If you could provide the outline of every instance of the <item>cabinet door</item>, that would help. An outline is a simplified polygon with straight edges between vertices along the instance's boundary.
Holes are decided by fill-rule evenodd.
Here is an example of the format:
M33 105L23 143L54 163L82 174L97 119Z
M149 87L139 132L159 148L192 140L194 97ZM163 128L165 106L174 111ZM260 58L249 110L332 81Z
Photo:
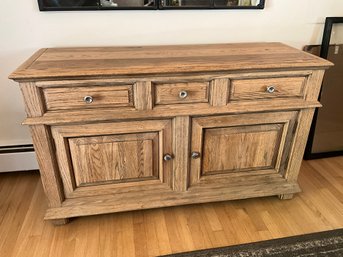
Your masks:
M171 120L160 120L156 121L139 121L63 126L51 127L57 150L57 157L65 192L67 198L91 195L107 194L116 192L120 193L144 190L146 191L170 188L171 184L172 162L163 161L163 157L166 153L172 155Z
M287 166L288 155L290 151L297 112L277 112L270 113L244 114L194 118L192 121L192 144L191 148L192 154L190 178L190 185L191 187L200 183L204 186L214 184L223 184L227 183L231 177L266 176L278 174L283 177Z

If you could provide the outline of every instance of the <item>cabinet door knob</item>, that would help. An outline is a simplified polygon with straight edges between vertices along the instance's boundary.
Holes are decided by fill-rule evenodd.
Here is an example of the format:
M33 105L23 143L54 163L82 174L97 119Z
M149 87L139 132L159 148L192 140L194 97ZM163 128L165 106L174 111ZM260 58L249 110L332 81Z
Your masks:
M163 158L165 162L166 161L169 161L173 159L173 156L172 155L167 153L168 154L165 154Z
M184 90L183 90L179 92L179 98L184 99L188 96L188 92Z
M275 91L275 86L267 86L266 92L267 91L269 93L274 93Z
M84 100L85 103L89 104L93 102L93 97L91 96L85 96L83 100Z
M192 151L191 156L192 159L196 159L200 157L200 153L198 152L193 152Z

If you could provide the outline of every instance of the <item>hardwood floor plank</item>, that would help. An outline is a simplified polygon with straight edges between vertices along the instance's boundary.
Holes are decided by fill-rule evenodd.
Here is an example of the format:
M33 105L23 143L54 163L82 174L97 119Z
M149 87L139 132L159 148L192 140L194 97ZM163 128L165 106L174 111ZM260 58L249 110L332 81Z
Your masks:
M134 238L134 243L135 253L137 257L140 257L147 256L148 251L147 248L148 247L147 242L147 237L145 227L144 216L144 212L134 212L133 214L133 218Z
M217 216L219 217L221 225L222 225L223 229L223 233L225 237L222 239L226 241L226 244L231 245L238 244L238 239L237 232L233 229L232 224L230 219L224 219L223 216L224 218L226 214L225 211L225 203L216 203L214 208Z
M169 234L165 232L167 231L167 226L166 221L164 217L163 209L157 209L152 212L152 217L151 217L154 221L156 225L155 227L157 235L158 244L160 255L165 255L169 253L171 253L171 248L169 242Z
M210 228L213 231L222 231L223 229L222 224L221 224L219 219L212 204L205 204L207 205L202 205L202 207L204 211L207 221L209 222Z
M343 183L343 156L333 158L308 161L303 161L299 179L299 183L303 191L290 200L281 201L276 197L270 197L166 208L86 217L74 219L71 223L63 226L54 226L49 222L43 220L47 204L38 173L24 173L0 174L0 256L13 257L131 257L139 256L148 257L186 251L237 244L327 230L343 227L343 205L342 201Z
M1 223L0 231L1 237L0 245L1 253L5 256L9 256L13 255L14 247L17 241L24 220L30 205L32 197L32 193L34 190L35 184L38 181L28 176L23 175L23 176L18 175L17 174L18 178L14 180L14 184L9 193L7 194L7 198L4 202L4 207L0 207L7 210L4 218ZM21 190L15 190L19 185L22 187ZM7 215L7 213L11 213L11 215Z
M173 253L175 253L185 251L184 249L186 249L184 246L181 236L180 231L178 228L178 223L177 218L175 212L176 207L171 210L164 209L163 211L165 222L167 225L167 230L166 230L169 236L169 242L172 254Z
M158 235L155 227L159 225L155 223L152 213L155 211L153 210L148 210L144 212L144 223L146 235L146 240L148 245L149 243L149 247L147 247L147 251L149 256L156 256L160 255L160 253L158 245Z

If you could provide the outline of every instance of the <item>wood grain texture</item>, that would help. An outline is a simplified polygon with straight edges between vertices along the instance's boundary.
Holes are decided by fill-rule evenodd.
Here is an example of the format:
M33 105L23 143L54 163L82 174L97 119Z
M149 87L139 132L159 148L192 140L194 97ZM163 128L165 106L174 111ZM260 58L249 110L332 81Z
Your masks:
M158 133L143 133L138 134L130 134L110 136L103 136L80 138L73 138L69 139L70 150L76 182L76 186L85 186L97 183L124 183L132 180L137 181L147 179L157 179L158 177L158 146Z
M296 193L300 191L298 184L294 182L290 183L277 174L269 175L267 181L265 176L248 176L243 180L239 177L234 177L224 183L212 183L206 186L200 184L189 188L187 193L172 191L166 188L156 191L141 191L138 198L136 192L129 192L105 195L93 195L92 197L76 198L70 198L65 200L61 208L49 208L46 213L45 219L56 219L68 217L73 217L125 211L165 207L179 205L231 200L274 195ZM229 188L227 185L231 185Z
M126 86L108 86L86 87L53 88L47 88L43 90L43 94L45 99L46 106L48 111L54 110L73 109L93 108L110 107L124 107L133 106L133 101L132 88L131 84ZM91 103L86 103L83 99L87 96L91 96L94 101Z
M213 80L211 84L211 104L214 106L224 106L226 105L228 101L229 91L228 86L229 88L229 79L225 78L219 78L214 80Z
M23 63L16 69L20 70L24 70L29 68L42 54L48 50L48 48L43 48L38 50L32 55L32 56Z
M313 116L315 109L307 109L301 111L297 121L298 127L295 133L294 138L294 142L292 146L291 154L290 159L290 163L287 171L285 175L288 181L296 181L299 171L302 160L307 139L312 121Z
M172 162L163 162L163 155L167 153L172 153L172 134L171 120L146 120L144 121L135 121L89 124L56 126L52 127L52 133L55 141L57 152L57 157L65 193L67 198L82 197L105 194L120 193L131 191L139 195L139 190L146 189L158 192L159 188L170 190L173 179L172 171L173 167Z
M202 175L209 175L215 173L234 172L261 169L275 168L275 163L280 143L283 126L281 125L253 125L255 126L243 127L234 127L206 129L204 133L202 167Z
M188 186L188 179L189 175L188 173L189 167L190 145L190 116L179 116L174 119L174 138L173 143L174 141L174 150L175 156L174 163L174 181L173 185L174 185L173 189L176 191L186 191Z
M97 109L95 113L94 110L79 110L70 112L58 111L45 113L42 117L29 118L25 119L23 123L25 125L45 124L50 125L69 123L80 123L85 121L99 122L116 120L137 119L139 120L148 117L153 119L168 118L175 116L183 116L187 115L194 116L199 116L221 114L231 114L253 112L278 111L313 108L323 106L317 101L311 101L307 102L303 100L278 99L278 101L262 100L254 101L241 101L231 102L224 106L213 107L207 104L202 103L182 105L181 104L164 106L163 105L155 106L153 110L138 111L130 109L124 111L124 110L116 108L108 109Z
M38 173L33 172L5 173L0 174L0 254L7 257L124 257L135 257L139 256L152 257L180 252L233 245L342 228L343 194L341 183L343 176L343 156L325 159L306 161L302 163L299 181L302 191L290 201L280 201L275 197L270 197L195 205L93 216L74 219L68 226L56 227L42 220L47 206L43 190Z
M54 204L47 210L46 219L54 219L56 223L63 223L70 217L207 202L276 195L285 200L300 191L297 181L301 158L314 108L321 106L317 99L324 69L328 68L331 63L279 43L250 43L213 45L95 48L52 48L41 52L12 74L11 78L21 81L28 117L25 122L38 130L33 132L36 143L41 149L38 153L42 169L47 177L43 181L45 187L49 187L48 197ZM94 101L91 105L82 102L84 95L91 95ZM266 87L275 86L275 94L265 93ZM135 214L134 223L141 224L141 217ZM214 221L211 226L218 227L218 222ZM143 242L140 247L147 248L147 244ZM175 234L176 240L183 240ZM56 192L60 194L60 198L56 198ZM53 180L56 184L50 189Z
M57 164L54 147L52 142L52 138L49 130L46 126L40 125L35 126L30 126L31 135L38 163L39 164L41 177L44 188L45 194L47 195L48 201L50 207L57 207L61 205L65 198Z
M24 101L26 113L28 117L39 117L43 115L45 111L45 106L43 98L40 90L35 85L35 83L31 82L27 82L29 83L20 83L20 86Z
M316 100L318 99L318 96L322 85L322 81L324 76L324 71L322 70L317 70L319 71L314 71L312 75L309 77L309 81L308 83L312 86L310 86L306 89L308 90L306 99L307 101Z
M305 77L289 77L285 78L272 78L256 79L234 80L231 81L231 85L230 100L258 99L265 98L295 97L299 97L300 98L304 97ZM272 87L276 90L272 93L267 92L268 87Z
M178 46L157 46L82 48L51 48L46 50L27 67L21 67L10 75L11 79L19 80L40 79L47 78L80 77L106 75L110 75L166 73L226 71L233 70L297 68L313 67L322 68L333 65L330 62L290 47L280 43L241 43L239 44L188 45Z
M274 113L264 113L216 116L195 118L192 121L192 126L191 151L200 153L201 158L191 159L190 174L190 184L193 186L205 182L224 185L230 177L241 176L245 173L247 174L264 176L267 181L269 174L273 174L278 173L281 177L287 164L286 160L290 153L290 146L293 135L293 124L297 116L297 112L276 112Z
M142 82L139 82L135 83L134 88L134 95L135 107L136 109L141 111L146 110L151 110L153 105L152 94L152 85L150 81L146 81Z
M155 105L181 104L184 103L205 103L209 102L209 82L194 82L190 83L181 82L177 83L169 84L171 83L158 84L154 84L154 95ZM186 93L188 95L184 98L180 96L181 92Z

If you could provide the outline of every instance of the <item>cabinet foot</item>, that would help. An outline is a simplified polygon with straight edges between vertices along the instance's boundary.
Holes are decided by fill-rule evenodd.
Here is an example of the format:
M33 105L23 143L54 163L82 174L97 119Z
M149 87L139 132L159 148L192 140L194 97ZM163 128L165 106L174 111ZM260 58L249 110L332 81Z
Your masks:
M284 200L288 200L293 198L294 196L294 194L280 194L282 195L278 195L279 199Z
M65 225L65 224L69 223L70 219L66 218L62 218L64 219L57 219L51 220L52 223L57 226L61 225Z

